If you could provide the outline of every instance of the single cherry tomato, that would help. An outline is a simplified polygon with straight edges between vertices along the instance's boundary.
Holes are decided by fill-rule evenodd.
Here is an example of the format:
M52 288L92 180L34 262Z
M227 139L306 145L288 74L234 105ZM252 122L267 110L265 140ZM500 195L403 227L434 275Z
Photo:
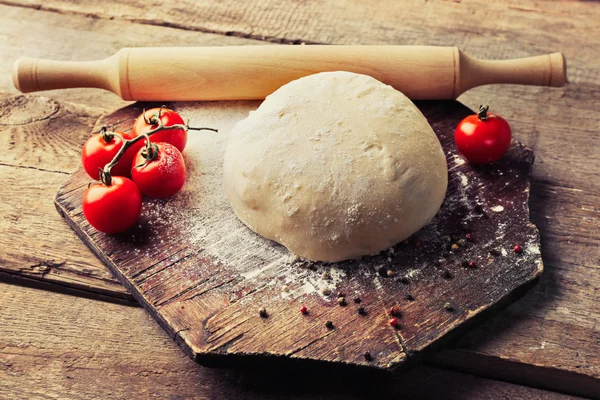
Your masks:
M127 178L118 176L115 176L110 179L110 184L106 185L102 183L93 183L86 191L83 198L82 206L84 215L89 223L97 230L108 234L112 234L121 232L129 228L135 224L141 212L142 204L142 198L139 189L133 181Z
M181 125L185 125L184 121L180 115L174 111L163 107L159 108L154 108L147 111L138 117L133 128L133 135L138 136L143 135L158 127L159 118L164 126ZM187 143L187 129L169 129L152 135L152 142L158 143L161 142L169 143L176 147L182 153Z
M151 143L149 148L145 147L139 151L133 161L132 170L132 178L139 188L142 194L149 197L158 198L165 198L175 195L183 186L186 179L186 171L183 156L177 148L169 143Z
M458 149L471 163L480 164L492 163L500 159L506 152L510 146L511 140L511 130L509 125L506 120L496 114L487 112L489 107L487 106L481 106L478 114L471 115L463 119L458 125L455 132L455 141Z
M88 139L84 145L82 151L82 163L89 176L95 180L99 180L99 170L105 167L115 156L121 148L123 144L120 138L105 131L98 134L95 134ZM111 170L111 176L122 176L129 177L131 173L130 170L132 161L137 151L143 146L143 142L141 141L136 143L128 149L115 166ZM126 140L130 140L134 138L133 133L126 133L116 132Z

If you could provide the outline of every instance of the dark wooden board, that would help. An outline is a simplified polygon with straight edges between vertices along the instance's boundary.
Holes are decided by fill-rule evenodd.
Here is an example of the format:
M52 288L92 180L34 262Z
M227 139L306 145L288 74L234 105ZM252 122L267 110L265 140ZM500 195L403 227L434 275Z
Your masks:
M139 225L125 234L109 236L97 232L87 224L81 212L81 197L89 180L81 169L72 175L56 196L56 207L76 232L190 356L202 364L225 365L260 359L296 359L324 361L391 369L418 358L419 354L494 309L516 299L542 272L538 231L529 221L528 198L533 153L515 141L503 161L494 165L473 167L456 154L452 138L455 125L471 111L456 101L418 103L447 151L450 178L447 197L441 210L432 223L407 241L379 255L349 262L329 264L308 263L295 259L282 247L264 239L246 229L230 211L221 189L221 161L227 133L235 123L257 106L257 102L177 103L169 105L191 119L191 125L215 126L221 130L217 135L193 134L186 150L189 178L184 191L167 201L145 201L143 214ZM141 110L142 104L135 104L100 119L93 131L106 123L126 131ZM388 325L388 310L393 304L401 308L400 326L397 330ZM474 239L448 255L446 236L452 237L452 243L464 239L468 232ZM353 297L359 297L367 315L359 315ZM338 291L346 295L348 305L340 306L336 302ZM262 306L268 310L269 318L260 318L258 311ZM525 251L518 255L511 250L516 243ZM310 313L304 317L298 310L303 303ZM475 268L462 266L464 261L475 261ZM374 357L370 362L363 357L367 350ZM333 330L324 326L327 319L334 323ZM331 295L323 295L321 286L329 289Z

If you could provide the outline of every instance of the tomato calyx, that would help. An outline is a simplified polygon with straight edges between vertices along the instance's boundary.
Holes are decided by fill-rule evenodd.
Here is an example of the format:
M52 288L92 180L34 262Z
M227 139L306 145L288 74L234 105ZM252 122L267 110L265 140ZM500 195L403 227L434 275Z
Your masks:
M133 167L134 169L138 168L142 168L152 161L156 160L159 155L159 149L158 145L150 141L148 136L145 147L142 150L140 154L144 160L144 162Z
M485 121L488 117L489 104L485 104L487 105L480 105L479 110L477 114L479 120L481 121Z

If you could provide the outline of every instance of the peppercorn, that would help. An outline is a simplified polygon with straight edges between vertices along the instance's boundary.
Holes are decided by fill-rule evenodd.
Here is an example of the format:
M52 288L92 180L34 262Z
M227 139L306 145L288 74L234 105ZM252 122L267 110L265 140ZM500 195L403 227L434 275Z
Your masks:
M337 301L338 305L342 306L346 306L347 303L346 302L345 297L341 296L343 297L338 297Z
M473 240L473 235L471 233L467 233L465 236L466 239L472 242Z
M394 272L391 270L387 270L386 274L389 278L390 277L394 276Z
M451 250L453 251L457 251L459 248L458 244L455 243L451 245Z
M399 322L397 318L393 318L389 320L389 325L396 328L397 326L398 328Z
M476 263L475 261L471 261L468 263L468 267L471 268L476 268Z
M261 310L260 308L259 314L261 318L267 318L268 316L268 314L266 308L262 308Z
M447 301L444 305L444 308L446 311L451 313L455 311L454 307L448 302Z
M518 254L520 254L524 251L523 250L521 246L517 244L517 245L514 246L513 251Z
M358 314L361 315L366 315L366 311L364 307L360 306L357 309Z
M465 246L466 244L466 240L464 239L459 239L457 242L458 245L461 246Z
M373 359L373 358L370 352L368 352L368 351L364 353L364 357L366 361L372 361Z
M361 303L361 299L358 297L356 297L353 299L354 303L358 304Z
M388 313L392 316L400 316L401 314L401 312L400 307L396 306L392 306L388 311Z
M306 306L304 305L303 304L300 308L300 312L305 315L308 314L308 310Z
M329 329L333 329L334 327L333 322L331 321L326 321L325 326Z
M410 294L407 294L405 297L406 300L410 301L414 301L414 296Z

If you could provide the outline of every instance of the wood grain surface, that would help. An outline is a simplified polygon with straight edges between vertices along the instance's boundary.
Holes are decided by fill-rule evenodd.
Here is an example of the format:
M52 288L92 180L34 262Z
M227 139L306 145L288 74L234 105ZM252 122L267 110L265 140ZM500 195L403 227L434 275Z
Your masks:
M192 358L203 364L228 365L295 360L327 362L391 369L419 359L422 352L449 335L457 332L492 308L514 301L542 272L538 230L529 222L528 198L533 153L516 142L498 164L473 167L457 151L453 141L455 125L472 111L454 101L417 102L437 135L447 156L449 179L445 201L433 222L404 242L379 255L340 263L308 263L294 259L284 248L253 233L239 222L226 200L222 188L222 166L226 140L233 126L257 106L257 102L168 103L194 126L218 127L219 134L190 133L185 153L189 180L181 193L168 200L146 200L138 226L116 237L100 233L88 224L81 210L81 199L90 179L82 169L74 173L56 195L56 207L75 231ZM101 118L92 131L97 133L104 125L128 132L144 106L150 108L156 105L137 103ZM389 327L388 320L393 317L401 319L399 328ZM358 313L353 298L359 298L366 313ZM308 316L297 311L301 305L309 307ZM395 305L401 311L391 317L388 310ZM516 244L523 246L522 255L512 252ZM263 307L267 309L268 319L257 312ZM346 304L338 305L341 296ZM471 233L473 241L464 238ZM474 261L475 267L464 265Z
M431 1L417 4L392 0L352 7L341 1L323 2L320 10L314 2L272 4L261 0L245 7L233 2L185 3L184 10L165 2L163 10L123 5L115 7L113 1L95 5L82 2L0 2L8 5L0 6L0 52L7 57L0 58L0 89L14 92L9 74L14 58L26 55L71 60L102 58L125 46L156 45L201 45L210 36L210 44L265 43L234 36L254 37L286 42L423 44L456 45L469 54L484 58L510 58L561 50L569 59L569 86L559 90L500 86L479 88L466 93L459 99L472 108L491 100L493 109L508 118L518 138L537 152L530 206L533 220L541 230L545 275L534 291L457 344L456 350L443 351L435 362L517 382L580 393L597 394L599 314L594 302L598 298L600 253L598 243L600 179L598 120L591 118L600 100L599 73L600 56L598 34L599 3L570 1L541 2L531 1L483 3L479 1ZM4 197L0 204L5 211L2 221L2 254L9 248L13 261L0 263L6 272L29 268L32 254L36 263L51 264L53 256L68 263L73 256L85 261L70 270L74 280L98 291L98 279L87 275L91 267L104 268L78 240L57 241L50 232L66 238L70 230L48 205L63 176L53 178L28 166L8 166L0 176L4 188L17 167L24 178L35 182L40 189L15 188L20 197ZM80 102L100 110L114 110L125 103L112 94L86 89L51 92L56 100ZM24 195L45 203L24 219L16 213ZM22 237L15 232L25 232L32 219L47 220L48 233ZM33 274L40 280L57 280L63 273ZM12 149L2 155L18 161L18 151L30 157L24 149ZM53 169L52 160L47 158L35 168ZM48 249L61 245L62 251L46 257ZM70 132L54 126L57 135L69 136ZM69 172L76 168L78 159L70 159ZM7 127L0 125L3 137L11 137ZM220 35L207 35L201 30L213 30ZM26 124L9 129L27 130ZM48 123L40 120L40 131ZM63 378L59 369L53 377Z
M403 376L361 374L357 376L332 372L313 373L309 370L252 371L205 368L197 365L185 356L143 309L108 303L0 282L0 357L0 393L6 399L42 399L57 398L96 399L100 398L121 399L246 399L250 398L271 399L283 398L298 399L363 399L382 398L499 400L503 399L568 400L575 397L430 367L420 367Z

